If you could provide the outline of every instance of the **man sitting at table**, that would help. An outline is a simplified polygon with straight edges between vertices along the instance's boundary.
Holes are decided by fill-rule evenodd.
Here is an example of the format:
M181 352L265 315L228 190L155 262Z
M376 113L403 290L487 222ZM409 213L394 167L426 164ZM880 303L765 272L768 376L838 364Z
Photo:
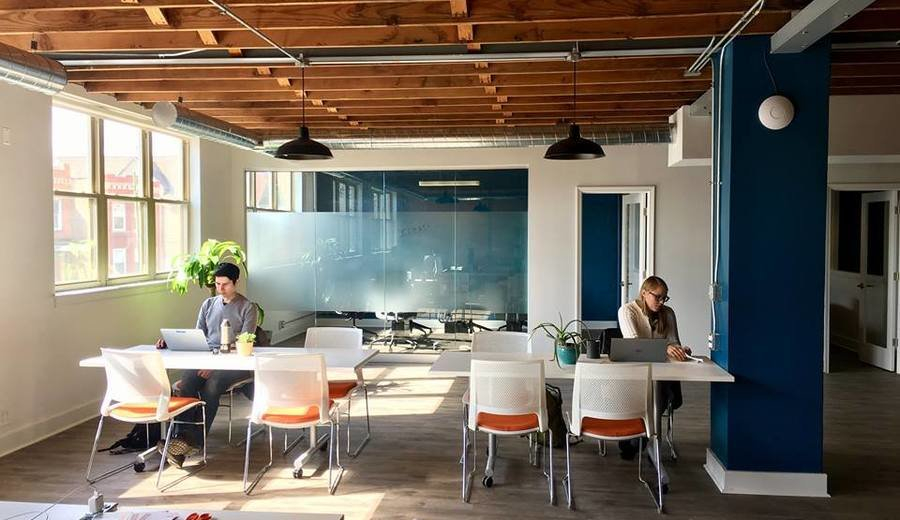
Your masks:
M240 275L240 269L236 265L229 263L220 263L214 271L216 295L207 299L201 304L196 327L204 332L210 349L221 347L220 328L223 318L228 320L235 335L244 332L254 333L257 326L257 307L244 296L237 292L236 285ZM199 396L206 404L206 430L208 434L216 414L220 397L228 387L238 381L253 376L251 371L223 370L185 370L173 388L179 396L190 397ZM180 468L187 455L198 450L202 443L202 433L197 425L177 424L168 451L168 460ZM179 415L176 419L201 423L203 416L198 406ZM156 343L158 348L166 348L164 341L160 340ZM161 440L158 448L161 452L163 444Z

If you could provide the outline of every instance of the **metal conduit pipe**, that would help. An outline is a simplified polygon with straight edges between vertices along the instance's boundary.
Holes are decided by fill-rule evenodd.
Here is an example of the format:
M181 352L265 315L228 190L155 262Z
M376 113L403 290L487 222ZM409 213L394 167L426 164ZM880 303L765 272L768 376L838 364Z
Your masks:
M570 51L556 52L525 52L511 53L389 55L314 57L306 56L293 58L283 57L185 58L159 58L155 56L144 58L60 59L60 63L68 67L129 66L151 66L166 65L189 66L258 65L295 65L301 58L308 66L323 65L375 65L488 62L493 63L528 61L564 61L570 55ZM666 56L695 55L701 53L704 49L697 47L678 47L680 48L598 50L581 52L583 59L614 57Z
M217 142L252 150L259 149L262 144L261 140L253 136L241 133L219 121L176 105L178 115L175 121L171 126L172 129Z
M60 63L42 56L30 53L8 45L0 44L0 79L8 83L31 90L52 95L63 89L67 82L67 75L65 69Z
M319 140L331 148L348 150L363 149L432 148L516 148L538 146L548 146L568 136L567 128L533 129L524 130L503 128L474 128L472 129L442 129L440 133L424 131L409 131L373 130L363 134L359 132L343 135L322 136ZM671 139L671 132L668 126L609 129L593 129L583 126L582 135L604 145L614 145L660 143L669 143ZM285 140L272 140L265 143L265 151L272 152Z

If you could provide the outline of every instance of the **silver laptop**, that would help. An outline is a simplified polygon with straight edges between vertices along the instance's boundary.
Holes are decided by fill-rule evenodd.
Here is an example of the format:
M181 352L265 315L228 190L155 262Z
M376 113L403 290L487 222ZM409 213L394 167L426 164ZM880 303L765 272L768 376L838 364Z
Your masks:
M210 351L204 332L199 329L161 329L161 334L166 343L168 349L174 351Z
M664 338L660 339L626 338L613 338L611 341L609 357L610 361L619 362L667 362L667 357L666 351L669 340Z

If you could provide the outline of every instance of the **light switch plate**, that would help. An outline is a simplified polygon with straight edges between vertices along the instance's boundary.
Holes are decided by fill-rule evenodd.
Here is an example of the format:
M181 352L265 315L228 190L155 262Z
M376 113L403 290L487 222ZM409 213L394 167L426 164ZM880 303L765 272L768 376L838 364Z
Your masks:
M11 145L11 129L7 127L2 127L2 144L7 146Z

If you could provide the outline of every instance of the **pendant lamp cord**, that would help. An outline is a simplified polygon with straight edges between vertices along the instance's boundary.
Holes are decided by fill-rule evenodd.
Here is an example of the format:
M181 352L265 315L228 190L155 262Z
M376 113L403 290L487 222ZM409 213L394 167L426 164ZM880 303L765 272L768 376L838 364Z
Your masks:
M305 126L305 112L306 98L307 94L305 90L305 66L301 66L301 90L302 98L301 102L302 110L302 126L306 127Z
M573 52L573 115L572 124L576 124L577 110L577 60Z

